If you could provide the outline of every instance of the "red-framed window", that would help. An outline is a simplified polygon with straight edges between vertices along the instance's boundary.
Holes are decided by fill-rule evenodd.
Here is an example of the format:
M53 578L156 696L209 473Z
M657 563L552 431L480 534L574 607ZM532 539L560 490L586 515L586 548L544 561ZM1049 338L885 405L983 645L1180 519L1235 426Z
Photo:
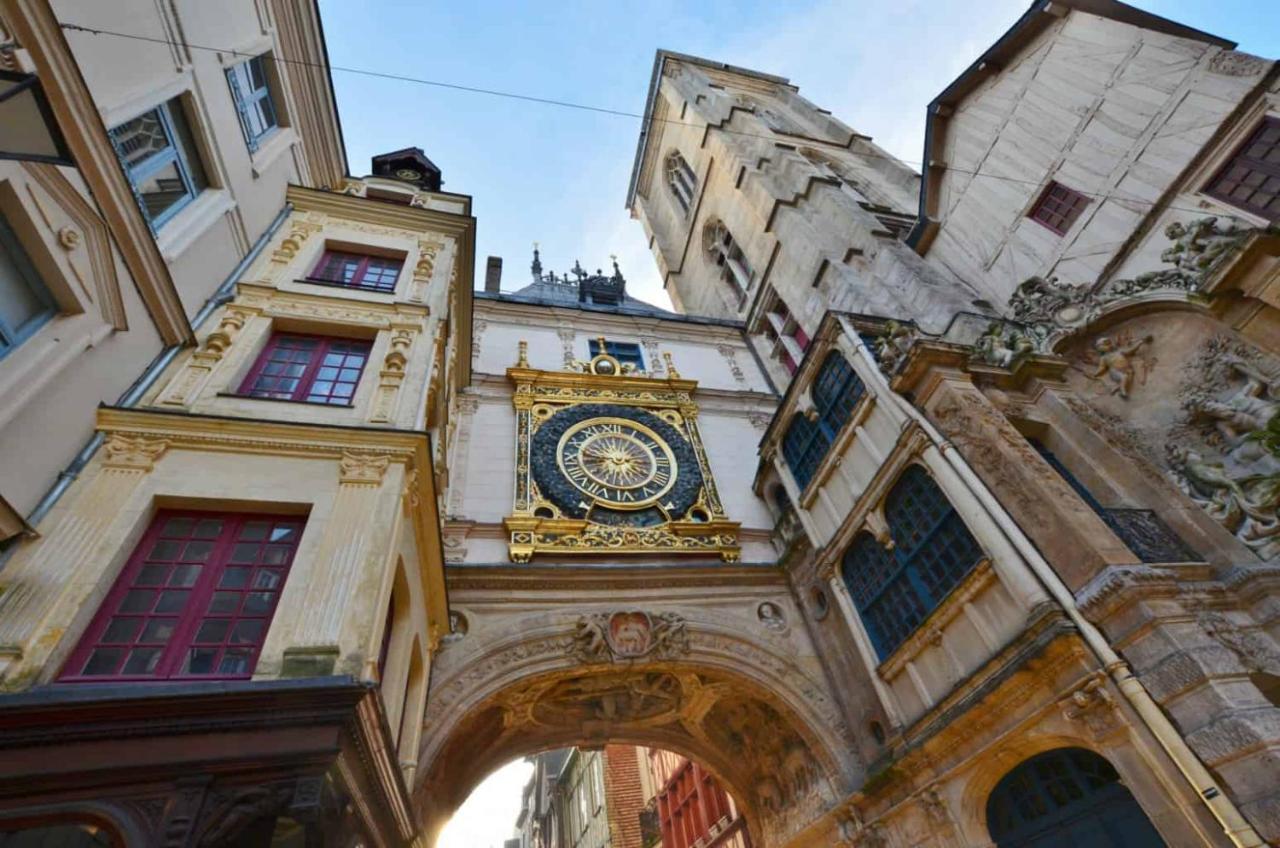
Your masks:
M1031 211L1029 217L1059 235L1064 235L1074 223L1089 202L1089 198L1083 194L1056 182L1050 182Z
M351 406L358 381L368 359L371 342L364 340L296 334L277 334L273 335L240 387L239 393L246 396L341 406Z
M1209 195L1273 221L1280 221L1280 117L1267 117L1211 181L1206 191Z
M403 264L402 260L336 251L326 251L307 280L385 293L393 293Z
M193 679L242 679L251 676L301 537L305 519L297 516L163 510L159 511L64 668L61 681Z
M664 848L690 848L695 845L716 846L738 845L751 848L742 818L738 816L729 797L710 773L704 770L696 763L687 760L672 775L663 789L656 797L656 806ZM736 834L741 834L737 839L731 838Z

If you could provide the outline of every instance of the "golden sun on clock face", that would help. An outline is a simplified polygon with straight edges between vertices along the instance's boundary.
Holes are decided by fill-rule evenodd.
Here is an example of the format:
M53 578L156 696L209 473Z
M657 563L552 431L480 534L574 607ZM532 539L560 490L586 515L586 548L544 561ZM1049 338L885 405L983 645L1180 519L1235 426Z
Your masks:
M640 423L622 418L602 418L585 419L566 430L559 440L557 461L563 474L574 487L597 503L617 509L639 509L655 503L670 490L675 481L675 458L669 445L652 430Z

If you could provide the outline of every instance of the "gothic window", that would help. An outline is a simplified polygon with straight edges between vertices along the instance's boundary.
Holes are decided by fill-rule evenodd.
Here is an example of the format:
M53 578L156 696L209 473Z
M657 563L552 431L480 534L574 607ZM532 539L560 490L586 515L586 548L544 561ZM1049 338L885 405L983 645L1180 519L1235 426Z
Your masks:
M1032 219L1059 235L1064 235L1072 226L1089 202L1086 196L1057 182L1050 182L1038 199L1030 214Z
M209 184L179 97L175 98L147 112L112 129L109 136L144 215L155 231L203 191Z
M889 551L867 531L859 534L843 556L842 576L879 657L884 659L903 643L983 557L982 551L955 510L923 468L913 465L904 472L885 500L884 515L895 546Z
M1226 202L1272 221L1280 221L1280 117L1268 116L1210 182L1207 193Z
M305 520L299 517L209 512L163 511L156 516L66 665L61 679L78 681L189 678L244 679L252 674L300 538Z
M713 220L704 227L704 247L710 259L720 270L721 279L728 283L733 289L740 301L751 287L753 273L744 254L723 222L718 220Z
M240 394L253 397L304 402L338 406L351 406L358 381L368 358L371 345L369 341L296 334L274 334L241 386Z
M987 805L987 828L997 848L1072 848L1086 845L1095 848L1162 848L1165 843L1109 762L1093 752L1079 748L1063 748L1042 753L1022 763L1002 778L990 795Z
M52 295L44 285L15 234L4 219L0 217L0 358L21 344L57 313L56 304Z
M810 389L816 415L813 419L803 413L795 413L783 438L783 455L800 489L806 488L866 388L840 352L832 350L823 363Z
M385 293L393 293L403 264L402 260L337 251L327 250L309 277L307 281Z
M790 374L795 374L810 343L810 339L792 315L784 302L773 294L770 301L764 312L763 332L773 345L772 355L781 362Z
M672 193L683 212L687 213L693 204L697 182L694 171L678 151L673 151L666 157L666 169L667 181Z
M590 339L588 343L590 356L594 358L602 353L606 353L616 359L622 364L631 364L637 372L644 372L644 361L640 345L635 343L605 340L602 352L599 339Z
M266 67L267 55L255 57L228 68L226 74L233 101L238 113L243 134L250 152L257 150L263 138L277 128L278 122L275 105L272 98Z

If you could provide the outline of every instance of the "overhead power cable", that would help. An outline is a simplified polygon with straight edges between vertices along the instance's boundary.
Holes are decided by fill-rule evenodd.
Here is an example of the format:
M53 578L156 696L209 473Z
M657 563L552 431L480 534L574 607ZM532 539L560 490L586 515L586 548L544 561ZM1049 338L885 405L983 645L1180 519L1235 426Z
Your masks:
M349 74L521 101L613 116L644 120L646 116L641 113L551 98L430 79L382 71L272 56L274 62ZM99 36L103 35L169 46L227 54L248 59L258 55L229 48L204 45L65 22L59 22L62 29ZM808 136L794 136L809 142L838 150L851 157L887 161L924 169L924 162L871 152L855 152L838 143ZM946 165L947 172L1037 187L1043 186L1043 181L1024 179ZM1111 192L1107 193L1076 191L1093 200L1109 200L1154 208L1158 202ZM714 128L719 132L777 142L780 135L767 135L719 126ZM649 122L685 127L703 128L705 124L649 116ZM1204 215L1207 210L1169 205L1166 209Z

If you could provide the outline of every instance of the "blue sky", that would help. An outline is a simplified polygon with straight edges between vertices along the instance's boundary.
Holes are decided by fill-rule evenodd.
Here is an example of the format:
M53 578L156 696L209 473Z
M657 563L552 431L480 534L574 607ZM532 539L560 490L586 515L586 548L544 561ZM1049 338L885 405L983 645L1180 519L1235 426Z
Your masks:
M641 113L655 48L663 47L788 76L806 96L910 163L919 160L925 104L1024 12L1028 0L942 0L759 2L649 0L643 4L571 0L555 3L425 3L408 0L320 0L331 63ZM640 120L335 72L334 77L352 172L366 174L371 155L412 145L421 146L445 173L446 189L472 195L478 223L477 261L481 272L487 254L504 257L504 288L516 288L527 280L531 243L538 240L548 269L565 270L579 257L587 268L606 266L610 254L617 253L633 294L666 305L640 226L622 208ZM1242 50L1280 57L1280 3L1264 0L1142 0L1142 8L1240 42Z
M1029 0L836 0L756 2L650 0L646 2L426 3L407 0L320 0L332 64L587 104L639 114L642 110L655 49L663 47L790 77L809 98L915 166L920 155L925 105L1026 10ZM504 257L504 289L526 283L532 241L540 242L547 269L567 270L578 257L587 268L603 267L616 252L633 294L663 306L667 302L639 225L628 217L624 201L640 120L359 76L335 70L334 77L352 172L366 174L372 154L419 145L443 171L447 189L472 195L478 224L477 284L488 254ZM1280 2L1270 0L1139 0L1141 8L1239 42L1241 50L1280 58ZM467 814L459 817L445 848L489 848L510 833L527 764L513 764L476 795Z

